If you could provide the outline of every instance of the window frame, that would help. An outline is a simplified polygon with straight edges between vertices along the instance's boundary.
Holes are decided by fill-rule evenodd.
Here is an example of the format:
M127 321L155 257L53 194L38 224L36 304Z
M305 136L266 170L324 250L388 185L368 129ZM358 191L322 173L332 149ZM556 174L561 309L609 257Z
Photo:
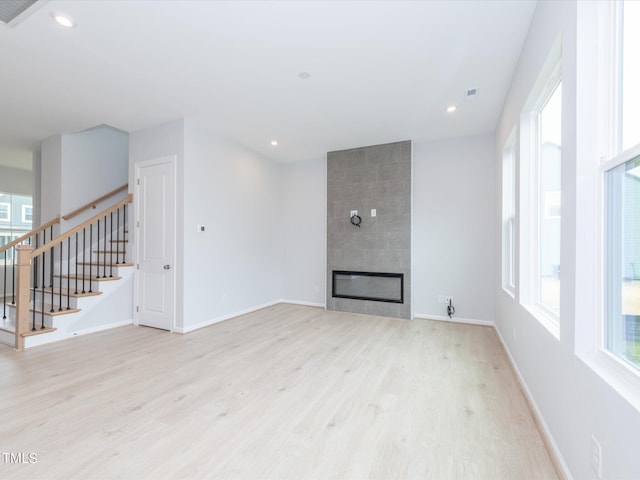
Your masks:
M517 256L516 252L517 240L517 206L516 202L517 162L517 154L516 129L514 128L508 138L503 149L502 166L502 276L502 289L514 299L516 295L517 281Z
M595 373L632 405L640 411L640 374L637 369L605 348L605 295L607 286L606 275L606 233L605 173L640 155L640 144L623 152L619 152L619 119L617 111L617 90L621 80L619 75L621 31L618 27L620 19L620 3L616 1L594 4L583 4L578 7L584 10L578 37L578 67L583 73L583 80L577 84L577 158L578 178L576 202L576 236L582 240L576 244L576 294L575 317L582 320L575 323L575 354Z
M560 310L557 314L540 302L540 221L542 217L541 204L542 192L540 186L540 114L562 82L562 65L561 44L559 40L551 53L533 89L521 115L520 144L520 216L519 237L520 247L519 264L520 268L519 281L520 304L559 341L560 339Z
M599 289L598 329L597 348L600 356L605 358L626 376L630 374L640 381L640 366L634 366L609 349L607 345L607 333L610 328L608 298L610 287L608 280L609 270L607 259L611 251L607 214L609 206L608 202L607 179L608 174L620 166L640 156L640 142L624 150L623 140L623 78L622 74L623 64L623 48L624 30L623 25L624 1L611 3L606 14L609 18L608 25L608 43L604 57L608 69L605 81L607 88L603 96L607 99L606 114L608 138L597 169L598 180L599 214L598 222L599 228Z
M33 223L33 206L31 205L22 205L21 208L21 219L22 223ZM27 212L26 211L27 209L31 209L31 211L29 214L31 217L31 219L26 219Z
M640 381L640 368L634 367L607 348L606 342L609 325L607 297L609 288L607 258L609 251L607 208L608 210L606 185L607 174L616 168L640 156L640 143L604 161L597 168L598 181L599 215L599 263L598 286L599 296L597 349L600 356L610 363L624 375L632 374ZM617 121L617 113L611 111L610 120ZM616 107L612 106L612 110Z
M11 211L12 207L11 203L1 202L0 203L0 207L2 207L6 206L7 208L7 213L6 217L4 217L0 215L0 222L4 222L9 223L11 222ZM0 213L1 215L1 211L0 209Z

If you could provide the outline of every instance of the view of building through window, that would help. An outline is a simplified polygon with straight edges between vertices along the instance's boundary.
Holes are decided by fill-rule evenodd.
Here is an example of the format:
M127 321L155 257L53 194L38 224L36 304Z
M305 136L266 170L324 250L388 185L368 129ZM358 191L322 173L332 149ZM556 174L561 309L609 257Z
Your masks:
M561 210L561 109L562 89L560 82L555 88L546 103L540 111L539 117L538 168L538 246L537 259L538 303L557 317L560 313L560 249L561 233L560 228Z
M515 296L516 281L515 276L515 228L516 202L515 204L516 192L515 188L516 180L515 172L516 162L516 155L515 132L513 132L503 151L503 197L502 201L503 229L502 249L503 257L503 288Z
M640 83L640 57L637 50L640 44L640 1L624 1L622 5L622 16L619 24L621 28L618 74L621 81L617 86L616 118L619 135L616 153L620 159L618 165L605 172L606 198L605 256L606 260L605 291L605 324L604 347L619 358L640 370L640 157L629 151L640 145L640 93L637 88Z
M606 176L607 190L607 238L609 239L607 251L607 285L606 292L607 316L606 347L613 353L640 368L640 157L629 161L607 172Z
M3 193L0 193L0 247L7 244L26 233L32 229L32 196ZM13 259L12 250L0 255L0 261L5 262L5 253L7 263L12 263Z

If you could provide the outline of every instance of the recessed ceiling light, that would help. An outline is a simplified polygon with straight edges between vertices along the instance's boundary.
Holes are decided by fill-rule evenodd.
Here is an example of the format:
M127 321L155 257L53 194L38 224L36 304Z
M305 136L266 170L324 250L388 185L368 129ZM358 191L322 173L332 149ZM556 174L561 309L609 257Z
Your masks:
M446 108L446 112L451 113L455 112L457 109L458 108L454 105L451 105Z
M309 79L311 76L312 75L308 72L304 71L302 73L301 71L298 75L300 79L305 80Z
M273 140L270 142L272 146L277 146L278 144L277 140Z
M51 17L61 26L67 28L73 28L77 25L72 18L65 14L59 13L51 13Z

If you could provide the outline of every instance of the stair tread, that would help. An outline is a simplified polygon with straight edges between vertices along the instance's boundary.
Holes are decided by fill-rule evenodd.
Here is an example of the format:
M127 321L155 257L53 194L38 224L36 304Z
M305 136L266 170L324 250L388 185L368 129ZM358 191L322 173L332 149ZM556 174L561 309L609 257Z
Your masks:
M42 309L36 308L37 309L30 308L29 312L35 312L39 314L45 313L43 314L50 316L57 316L74 313L81 311L81 309L75 308L67 309L63 308L63 310L58 310L59 306L57 305L54 306L54 310L55 311L51 312L51 304L44 304L44 313ZM17 307L14 305L9 305L9 308L15 309Z
M20 334L20 336L25 337L36 335L53 332L57 330L56 328L50 327L46 327L43 329L37 329L34 331L30 331Z
M94 263L86 262L77 262L78 265L90 266L95 267L103 267L110 268L111 266L116 267L130 267L134 265L133 263L127 262L114 263L110 264L97 263L93 262Z
M82 292L75 293L75 290L69 290L65 288L59 289L61 288L54 288L53 292L55 296L61 294L64 296L68 296L76 298L92 296L100 295L103 293L98 291L94 292L90 292L80 293ZM45 293L51 293L51 287L47 287L44 289ZM38 289L38 293L42 291L42 289Z
M86 281L92 281L96 282L105 281L114 281L122 278L117 276L109 277L85 276L84 279ZM55 274L54 277L60 278L64 278L77 279L81 282L83 277L81 274L77 275L59 274Z

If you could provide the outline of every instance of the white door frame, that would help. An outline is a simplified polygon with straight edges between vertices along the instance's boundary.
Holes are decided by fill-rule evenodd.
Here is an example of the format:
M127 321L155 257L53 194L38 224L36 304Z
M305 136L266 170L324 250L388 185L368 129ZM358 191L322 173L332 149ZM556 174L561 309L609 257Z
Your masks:
M174 265L173 272L174 278L172 296L172 319L170 332L176 332L176 313L177 265L177 249L176 235L177 213L177 155L171 155L147 160L139 161L134 163L134 181L135 193L133 202L135 214L134 229L136 233L135 238L136 247L135 252L134 286L134 324L139 325L138 317L139 293L138 283L139 279L138 262L140 257L138 236L139 214L139 180L141 168L166 163L170 163L173 177L173 190L174 194L173 203L174 215L173 234L173 261Z

